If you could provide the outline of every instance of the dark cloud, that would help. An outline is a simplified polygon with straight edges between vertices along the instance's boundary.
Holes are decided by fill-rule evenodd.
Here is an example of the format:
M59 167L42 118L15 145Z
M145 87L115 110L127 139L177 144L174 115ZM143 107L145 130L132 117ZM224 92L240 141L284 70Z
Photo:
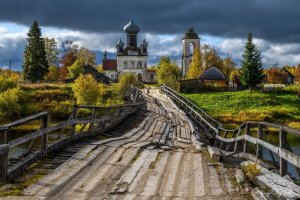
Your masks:
M245 37L248 31L252 31L256 37L271 41L282 42L300 42L300 23L299 19L300 7L300 2L297 0L255 0L248 1L239 0L190 0L186 1L180 0L107 0L25 0L1 0L0 15L0 21L9 21L29 25L36 19L44 26L51 26L63 28L67 28L89 32L95 32L99 33L108 32L119 32L122 26L132 18L141 26L143 32L162 33L181 33L191 26L195 26L196 30L201 34L206 33L211 35L227 37Z

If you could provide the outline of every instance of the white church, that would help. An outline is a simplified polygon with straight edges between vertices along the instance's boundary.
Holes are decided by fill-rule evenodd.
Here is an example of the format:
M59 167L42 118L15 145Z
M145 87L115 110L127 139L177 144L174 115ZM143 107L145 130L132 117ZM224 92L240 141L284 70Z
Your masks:
M126 45L121 39L117 42L116 46L117 52L117 59L109 59L108 60L106 50L104 54L103 65L103 71L107 76L113 80L117 81L123 73L133 73L140 81L147 82L151 82L157 79L151 70L147 70L147 60L148 56L147 51L148 44L144 38L138 45L138 35L140 28L131 20L128 24L124 26L123 30L126 34L127 38Z

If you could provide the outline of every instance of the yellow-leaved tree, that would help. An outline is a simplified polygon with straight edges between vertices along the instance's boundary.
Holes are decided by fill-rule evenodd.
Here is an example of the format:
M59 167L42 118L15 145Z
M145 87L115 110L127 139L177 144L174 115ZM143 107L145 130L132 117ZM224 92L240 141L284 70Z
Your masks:
M201 60L200 49L196 47L193 52L192 61L189 66L188 71L185 78L188 79L194 79L198 78L198 77L202 71Z
M78 78L75 81L72 87L72 89L76 98L77 102L77 104L96 105L98 100L99 100L101 93L104 93L101 91L102 87L99 87L99 85L92 75L86 75L80 74Z

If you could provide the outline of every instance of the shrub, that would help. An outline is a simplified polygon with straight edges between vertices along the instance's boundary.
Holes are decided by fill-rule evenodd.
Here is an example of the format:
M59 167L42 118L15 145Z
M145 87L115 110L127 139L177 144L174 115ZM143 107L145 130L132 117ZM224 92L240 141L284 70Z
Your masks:
M69 76L72 78L76 78L80 76L79 75L83 73L84 69L83 69L82 65L79 64L78 60L77 60L69 67L68 68L69 72Z
M59 75L58 67L57 67L53 65L51 65L48 70L48 72L45 76L45 78L44 76L45 81L58 81Z
M0 76L0 92L2 92L12 88L16 88L17 87L17 83L14 79L3 77L5 76Z
M139 87L143 87L143 84L139 82L135 76L133 75L135 74L129 73L126 73L122 74L122 75L118 84L119 88L118 88L121 95L124 97L127 93L132 85L138 86Z
M9 89L1 93L0 94L0 112L2 116L2 117L9 118L15 118L19 116L20 112L20 107L19 98L21 94L21 90L18 88L12 88L14 89Z
M81 104L94 105L96 104L100 96L100 88L98 84L91 74L86 76L82 74L75 80L75 81L72 87L72 89L77 100L77 104Z

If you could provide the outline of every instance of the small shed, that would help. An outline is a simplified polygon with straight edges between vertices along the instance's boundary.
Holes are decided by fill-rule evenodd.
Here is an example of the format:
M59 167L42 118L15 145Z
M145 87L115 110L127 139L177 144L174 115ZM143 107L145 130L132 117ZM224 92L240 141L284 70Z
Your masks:
M227 86L228 84L228 80L224 73L221 70L214 66L211 66L205 70L199 75L198 79L200 79L204 84L212 86Z
M221 91L228 90L228 80L225 75L221 70L214 66L211 66L205 70L199 75L197 79L180 80L179 83L179 90L185 92L192 92L211 91Z
M279 71L281 71L285 73L285 84L289 85L294 84L294 78L295 78L293 74L287 69L284 67Z

